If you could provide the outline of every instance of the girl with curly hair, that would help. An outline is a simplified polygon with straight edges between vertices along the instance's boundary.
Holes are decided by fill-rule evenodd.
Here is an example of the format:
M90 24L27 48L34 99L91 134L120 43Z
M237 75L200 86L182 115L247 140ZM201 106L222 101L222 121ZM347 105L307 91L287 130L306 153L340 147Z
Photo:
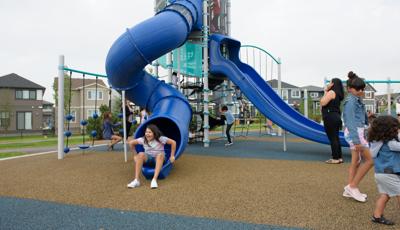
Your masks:
M371 146L371 153L374 160L375 174L375 179L380 196L378 197L372 219L373 222L387 225L393 225L393 222L384 218L383 213L385 206L391 197L396 197L400 206L400 147L399 136L400 122L395 118L391 116L379 116L373 122L368 133L368 140Z

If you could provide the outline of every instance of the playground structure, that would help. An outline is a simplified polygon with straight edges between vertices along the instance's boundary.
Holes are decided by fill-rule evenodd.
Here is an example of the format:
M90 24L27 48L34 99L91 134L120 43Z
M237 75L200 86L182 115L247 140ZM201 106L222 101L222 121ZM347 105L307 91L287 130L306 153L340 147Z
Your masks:
M65 154L69 153L70 149L69 143L69 139L72 135L70 128L71 121L76 118L71 112L71 104L72 92L71 94L72 86L72 74L77 73L82 75L82 88L83 92L82 95L86 95L85 92L86 85L85 80L88 76L95 77L95 88L94 113L89 115L93 120L100 119L99 115L99 110L97 102L98 98L98 78L106 78L104 74L93 73L66 67L64 63L64 57L62 54L59 58L59 62L58 85L59 89L64 89L64 81L66 77L69 79L69 98L67 111L66 112L62 106L58 106L58 133L58 159L63 159ZM92 140L91 145L87 144L85 139L86 137L86 127L88 123L86 116L85 98L82 98L82 104L81 119L79 123L81 127L82 140L82 144L78 145L78 149L84 151L94 145L94 139L98 134L96 130L92 130L88 133ZM118 114L118 118L124 121L126 120L125 93L124 91L121 92L122 106L122 111ZM64 105L65 94L64 90L59 90L58 99L59 97L59 105ZM124 128L119 130L119 132L124 138L126 140L127 135L126 130L126 123L122 122ZM108 106L111 111L111 98L112 90L110 87L109 92L110 97ZM125 162L127 162L127 149L125 141L124 141ZM64 135L66 138L66 144L64 141ZM135 125L136 120L132 121Z
M284 129L307 139L327 144L329 143L322 126L306 118L288 106L260 75L262 71L258 73L250 66L239 61L240 42L229 38L229 17L230 1L225 1L225 7L220 8L219 14L215 9L212 15L225 20L213 20L208 17L209 6L208 1L194 0L179 0L173 1L153 17L129 29L114 42L108 54L106 62L106 70L109 82L112 88L122 92L123 98L126 97L138 105L145 108L153 113L148 120L139 126L135 134L136 138L144 135L146 124L153 123L160 127L163 134L177 141L176 159L178 159L188 143L189 126L192 118L192 107L185 96L178 90L179 86L173 84L173 56L171 51L185 45L187 41L200 43L202 48L202 65L201 78L185 82L191 82L202 86L202 95L197 91L197 99L201 98L203 106L202 111L200 103L195 107L196 113L203 113L203 127L204 131L203 140L205 148L209 146L209 131L210 127L209 96L211 89L220 84L222 88L222 102L232 107L232 80L240 90L258 109L265 116ZM166 62L168 70L168 78L167 83L158 80L158 59L167 53ZM166 162L161 170L160 178L165 178L169 173L172 167L171 162ZM216 31L227 35L214 34L210 37L210 21L217 22ZM152 177L155 169L144 165L143 172L146 178ZM155 66L154 76L143 70L148 65ZM273 59L277 65L276 71L280 83L280 60ZM60 59L60 77L65 71L64 63ZM170 158L168 146L166 146L166 159ZM178 79L181 74L178 67L177 75ZM341 137L342 144L347 145ZM210 61L207 55L211 52ZM177 65L185 65L178 61ZM177 54L182 55L179 49ZM278 93L281 91L278 84ZM223 21L225 26L220 25ZM209 70L209 60L211 65ZM157 36L148 36L152 34Z
M226 80L226 76L238 86L243 93L264 115L283 128L301 137L322 143L329 144L323 126L306 118L288 106L260 76L255 70L248 65L240 62L239 57L240 42L221 34L214 34L209 37L208 1L192 0L173 1L153 17L129 29L114 42L108 54L106 62L106 70L109 82L114 89L126 91L126 95L130 100L152 112L152 116L145 123L140 126L135 134L135 138L142 136L147 123L154 123L159 126L164 134L177 142L176 158L178 159L185 148L188 141L188 132L190 121L192 117L192 109L185 96L169 84L158 80L144 70L145 67L163 55L168 53L181 46L189 39L191 32L198 36L198 31L202 30L203 54L203 62L204 138L205 147L209 144L208 132L209 126L209 72L217 79ZM168 54L167 59L169 76L168 83L172 83L172 54ZM170 162L166 162L161 171L160 178L167 176L172 166ZM143 173L148 179L154 172L153 168L143 167ZM341 141L343 145L347 144L341 133ZM166 151L166 160L170 154ZM228 89L232 88L228 81ZM210 61L207 60L210 51ZM228 0L228 11L230 4ZM228 103L232 101L229 97Z
M203 140L205 148L209 146L210 112L210 93L219 86L221 90L222 103L231 107L234 103L232 97L233 86L232 82L263 115L285 130L304 138L321 143L330 144L323 126L308 119L293 109L280 98L280 85L277 93L266 83L262 73L268 74L270 69L255 71L255 58L253 58L253 67L240 61L240 54L241 43L229 37L229 15L230 1L223 1L227 4L219 9L218 20L209 19L209 15L215 16L217 11L209 14L209 1L195 0L178 0L169 2L161 9L156 8L157 15L129 29L114 42L107 56L106 65L106 70L109 82L113 89L121 91L128 99L152 112L148 120L139 126L135 134L135 138L143 136L147 124L152 123L156 124L164 134L177 142L176 159L180 157L188 142L190 122L193 114L203 113ZM186 66L188 71L188 63L181 62L183 55L187 59L191 58L196 61L200 58L189 48L201 43L201 76L197 76L199 65L195 65L193 73L183 72L181 66ZM158 80L159 76L158 66L163 64L162 56L166 54L164 65L168 68L168 77L166 82ZM165 178L169 173L172 167L171 162L166 162L161 170L160 178ZM194 107L182 93L189 89L197 102ZM152 177L155 169L144 165L143 172L146 178ZM280 83L280 59L273 59L277 65L276 71ZM216 22L218 26L213 25L215 33L210 36L210 22ZM153 65L154 69L152 75L144 70L149 65ZM341 132L340 139L343 146L347 146ZM166 152L166 160L170 154L167 145ZM182 83L193 86L184 88ZM223 19L223 27L219 19ZM181 75L185 75L181 81Z

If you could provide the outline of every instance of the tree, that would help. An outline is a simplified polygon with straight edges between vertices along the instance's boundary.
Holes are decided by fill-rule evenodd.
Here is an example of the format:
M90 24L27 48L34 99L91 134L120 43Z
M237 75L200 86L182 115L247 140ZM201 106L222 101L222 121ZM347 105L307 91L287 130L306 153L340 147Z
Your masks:
M106 105L101 105L99 108L99 113L100 113L97 119L95 119L91 117L88 120L88 124L86 128L86 132L90 135L91 138L91 133L94 129L97 133L95 139L102 139L102 130L103 114L108 111L109 111L109 107ZM115 120L118 118L113 117L113 120Z
M66 73L64 76L64 107L63 105L64 111L68 111L68 109L69 101L73 94L73 92L70 93L70 82L71 82L70 78ZM56 80L53 84L54 95L53 95L55 102L55 103L58 108L58 83Z
M10 115L12 111L12 107L11 100L12 91L7 89L2 89L0 94L1 101L5 104L3 104L0 107L0 112L5 112L5 117L0 117L1 121L0 124L3 129L4 127L5 132L7 133L9 128L11 124L10 119Z

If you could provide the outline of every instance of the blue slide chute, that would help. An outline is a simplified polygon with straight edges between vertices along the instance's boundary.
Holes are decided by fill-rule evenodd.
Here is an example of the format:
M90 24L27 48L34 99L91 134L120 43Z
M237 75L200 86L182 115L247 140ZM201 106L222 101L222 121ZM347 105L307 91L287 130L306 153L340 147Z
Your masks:
M325 144L330 144L325 132L323 126L313 121L308 119L293 109L285 102L278 95L262 78L251 66L241 62L239 56L240 42L224 35L213 34L210 39L209 45L210 53L210 73L217 75L225 75L236 85L237 85L246 96L257 108L262 114L270 119L281 127L290 132L306 139ZM343 137L343 133L340 133L340 141L343 146L349 146ZM223 45L229 52L225 55L229 58L224 57L221 52Z
M184 44L192 30L201 28L202 0L177 0L151 18L129 29L116 40L110 49L106 59L106 70L109 83L113 89L126 91L126 97L137 105L144 107L152 113L148 120L139 126L135 134L135 139L144 135L146 125L150 123L156 124L160 128L164 135L176 141L177 145L175 156L177 160L186 147L188 140L188 131L189 125L192 115L192 110L186 98L177 90L163 81L160 81L144 71L145 66L152 63L152 61L173 50ZM165 178L170 172L172 165L168 160L170 153L166 145L166 162L163 167L158 178ZM142 172L147 179L152 178L154 174L154 166L150 166L144 165Z

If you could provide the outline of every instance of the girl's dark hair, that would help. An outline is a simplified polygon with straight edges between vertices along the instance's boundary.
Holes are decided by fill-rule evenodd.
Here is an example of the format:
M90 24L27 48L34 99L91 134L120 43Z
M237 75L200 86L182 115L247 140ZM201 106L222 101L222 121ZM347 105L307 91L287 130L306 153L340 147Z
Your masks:
M148 124L146 128L151 130L152 131L154 135L154 139L159 142L160 142L159 138L162 136L162 132L160 130L156 125L152 124ZM146 138L144 138L144 142L147 146L148 144L148 142Z
M398 141L399 141L398 136L398 131L400 128L400 122L395 118L391 116L387 115L383 116L380 116L373 120L372 124L368 131L368 140L369 142L376 141L381 141L386 142L394 139Z
M336 96L338 96L341 102L342 99L343 101L344 95L343 85L341 80L337 78L334 78L330 81L332 81L333 85L331 89L332 90L335 92Z
M348 79L346 83L348 88L352 88L357 90L364 90L366 86L366 85L363 79L358 77L354 72L350 71L348 74Z
M228 109L229 108L225 105L223 106L222 106L221 110L223 111L227 111Z
M107 111L105 113L104 111L103 118L105 120L107 120L111 118L111 112Z

